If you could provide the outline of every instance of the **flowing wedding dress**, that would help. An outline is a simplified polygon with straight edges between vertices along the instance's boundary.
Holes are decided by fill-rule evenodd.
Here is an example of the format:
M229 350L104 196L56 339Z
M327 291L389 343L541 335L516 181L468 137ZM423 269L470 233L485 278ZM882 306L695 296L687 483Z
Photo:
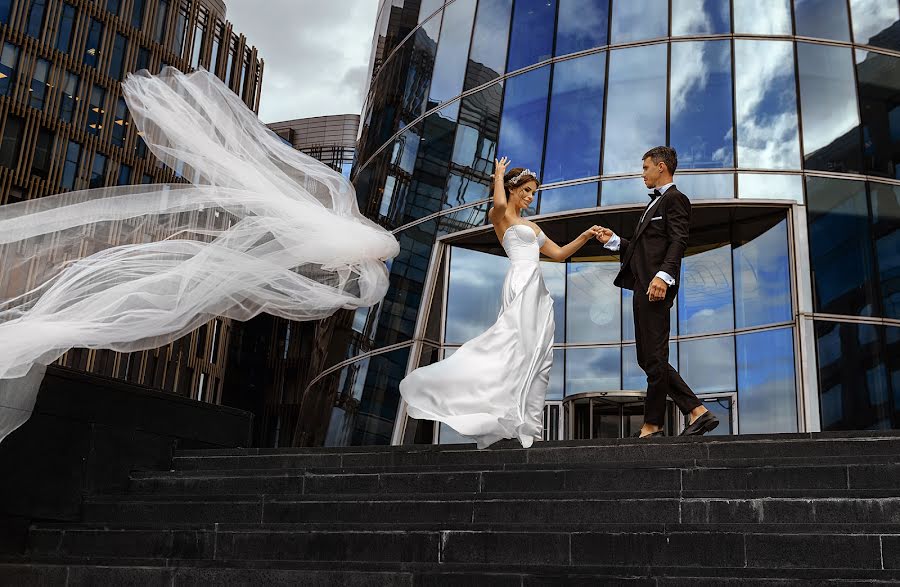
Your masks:
M168 66L157 76L144 70L128 76L123 85L124 96L140 136L156 156L190 183L121 186L70 192L0 207L0 440L30 417L45 366L73 347L130 352L164 346L218 316L246 321L262 312L292 320L313 320L327 317L339 309L370 306L384 298L389 278L384 261L400 252L395 237L360 214L353 185L339 173L284 143L217 77L202 69L188 75Z
M466 343L447 359L415 370L400 383L400 393L408 405L408 414L412 417L443 422L461 434L474 440L479 448L484 448L503 438L517 438L526 449L542 434L544 404L552 361L554 328L553 302L543 280L539 259L541 246L546 242L546 236L523 224L514 224L505 231L501 243L511 263L501 291L502 306L497 320L488 330Z

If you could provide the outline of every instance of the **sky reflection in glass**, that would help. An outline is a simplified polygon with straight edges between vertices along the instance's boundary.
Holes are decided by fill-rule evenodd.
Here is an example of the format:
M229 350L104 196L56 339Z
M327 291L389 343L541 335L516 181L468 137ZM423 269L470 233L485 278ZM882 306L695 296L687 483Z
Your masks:
M546 120L550 71L550 67L546 66L514 77L507 80L501 122L498 155L509 157L512 167L524 167L539 173L541 166L542 150Z
M609 0L559 0L559 9L557 25L555 54L559 56L606 45L609 13Z
M739 429L742 434L760 434L789 433L797 431L797 403L795 379L793 343L793 329L787 328L740 335L736 337L738 382Z
M672 12L672 36L691 35L705 35L729 33L731 27L730 0L671 0Z

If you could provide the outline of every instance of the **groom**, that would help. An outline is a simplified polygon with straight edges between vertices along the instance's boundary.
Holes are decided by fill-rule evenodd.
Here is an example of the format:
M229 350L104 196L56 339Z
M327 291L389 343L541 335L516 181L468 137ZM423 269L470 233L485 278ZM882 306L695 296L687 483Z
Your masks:
M605 247L620 254L621 268L614 281L615 286L633 290L633 312L638 364L646 372L648 384L645 402L645 418L639 437L662 436L667 394L671 397L682 412L690 417L690 422L681 435L701 435L716 428L719 420L708 411L668 361L669 349L670 311L678 291L681 261L687 245L691 213L691 201L674 186L673 177L678 163L675 149L660 145L648 151L643 157L643 177L645 185L653 191L630 240L615 234L610 229L601 227L597 238Z

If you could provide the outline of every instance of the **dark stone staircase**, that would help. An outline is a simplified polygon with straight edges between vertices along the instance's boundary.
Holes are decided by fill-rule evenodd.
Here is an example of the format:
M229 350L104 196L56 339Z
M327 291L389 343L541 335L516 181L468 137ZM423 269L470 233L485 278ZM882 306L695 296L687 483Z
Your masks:
M86 497L80 524L33 524L27 554L0 559L0 585L401 585L530 586L557 585L847 585L900 583L900 433L869 432L541 443L528 450L506 443L479 452L471 446L428 446L186 451L176 454L172 471L134 473L127 494Z

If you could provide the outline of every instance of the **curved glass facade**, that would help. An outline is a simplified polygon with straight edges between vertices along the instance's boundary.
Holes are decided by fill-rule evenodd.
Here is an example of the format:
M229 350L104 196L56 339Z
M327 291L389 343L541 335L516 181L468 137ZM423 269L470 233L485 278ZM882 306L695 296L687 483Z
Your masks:
M896 0L671 0L469 0L406 2L382 2L374 45L373 75L363 113L354 178L362 210L398 235L403 250L391 265L391 288L380 306L357 312L350 344L318 384L397 348L406 348L407 364L394 361L360 384L360 409L342 414L341 426L357 433L327 434L335 443L412 442L439 436L406 420L395 384L410 368L439 358L493 322L505 260L485 221L494 158L501 154L540 173L544 184L531 212L554 239L565 241L596 221L629 235L647 195L640 177L640 156L651 146L668 143L680 152L676 184L694 201L694 219L673 326L673 363L698 392L728 403L734 433L900 427L898 365L900 330L900 8ZM581 394L644 389L634 358L628 299L610 284L617 260L587 248L565 264L546 263L545 277L556 302L558 348L548 403ZM393 434L371 434L377 420L394 419ZM574 433L575 425L560 415L559 437Z

